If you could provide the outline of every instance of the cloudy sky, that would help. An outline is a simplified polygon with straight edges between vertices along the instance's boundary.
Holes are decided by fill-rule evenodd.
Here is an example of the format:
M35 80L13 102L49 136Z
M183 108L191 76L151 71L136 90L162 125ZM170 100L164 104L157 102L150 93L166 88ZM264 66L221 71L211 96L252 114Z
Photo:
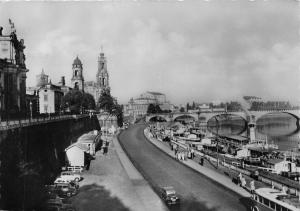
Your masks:
M149 1L79 2L0 2L0 25L4 26L4 33L8 32L8 18L12 19L17 30L18 37L25 40L26 64L29 70L27 81L28 86L35 85L35 77L43 68L50 77L53 83L57 82L62 75L66 76L66 82L70 83L72 63L77 54L83 63L85 80L95 80L97 69L97 60L102 44L107 57L112 93L120 103L126 103L130 97L136 97L144 91L157 91L165 93L171 102L178 104L190 101L202 102L216 100L235 100L244 95L254 95L263 97L268 99L299 100L300 84L300 69L299 20L300 16L298 2L290 0L272 1L251 1L245 0L229 1L197 1Z

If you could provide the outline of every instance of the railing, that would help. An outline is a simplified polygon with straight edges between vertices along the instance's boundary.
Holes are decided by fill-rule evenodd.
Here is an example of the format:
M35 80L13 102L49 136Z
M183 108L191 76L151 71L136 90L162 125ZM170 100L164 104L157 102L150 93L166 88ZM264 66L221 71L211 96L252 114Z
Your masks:
M29 119L24 119L14 120L4 121L0 122L0 130L5 130L13 128L24 127L32 125L42 124L45 123L57 121L69 119L77 119L87 117L90 115L88 114L84 114L80 115L69 115L57 116L41 117Z

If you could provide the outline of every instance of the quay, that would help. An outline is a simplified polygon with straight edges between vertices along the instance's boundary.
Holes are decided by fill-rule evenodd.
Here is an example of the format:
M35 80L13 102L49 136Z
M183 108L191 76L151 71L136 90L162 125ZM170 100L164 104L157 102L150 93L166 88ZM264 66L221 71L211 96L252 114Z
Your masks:
M89 170L85 170L82 174L83 179L80 183L80 190L78 194L72 198L72 203L77 211L113 210L124 210L139 211L143 210L148 211L163 211L167 209L160 199L151 188L148 183L132 164L122 149L116 136L109 136L109 143L108 152L105 156L100 150L96 152L95 160L92 159Z

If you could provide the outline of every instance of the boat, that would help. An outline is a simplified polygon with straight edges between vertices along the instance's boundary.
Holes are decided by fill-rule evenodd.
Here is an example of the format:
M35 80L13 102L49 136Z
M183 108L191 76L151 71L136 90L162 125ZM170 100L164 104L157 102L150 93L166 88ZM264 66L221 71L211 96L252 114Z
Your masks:
M251 211L299 211L300 209L300 203L299 196L291 195L279 190L270 188L259 188L255 190L252 196L252 200L253 202L251 206Z
M255 140L250 142L250 143L246 145L247 148L252 147L256 148L258 147L263 149L272 150L278 150L278 145L274 144L274 142L270 143L268 143L267 135L265 139L255 139Z

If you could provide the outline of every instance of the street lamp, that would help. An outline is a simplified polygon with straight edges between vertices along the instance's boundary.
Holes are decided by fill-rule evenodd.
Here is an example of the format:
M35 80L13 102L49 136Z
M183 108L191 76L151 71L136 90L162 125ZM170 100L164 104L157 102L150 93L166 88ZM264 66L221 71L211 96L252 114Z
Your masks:
M31 100L29 104L30 106L30 119L32 122L32 102Z
M217 137L216 138L217 142L216 146L217 150L217 169L219 166L219 153L218 148L219 142L218 138L219 140L219 122L217 118L217 116L215 116L215 117L217 124Z

